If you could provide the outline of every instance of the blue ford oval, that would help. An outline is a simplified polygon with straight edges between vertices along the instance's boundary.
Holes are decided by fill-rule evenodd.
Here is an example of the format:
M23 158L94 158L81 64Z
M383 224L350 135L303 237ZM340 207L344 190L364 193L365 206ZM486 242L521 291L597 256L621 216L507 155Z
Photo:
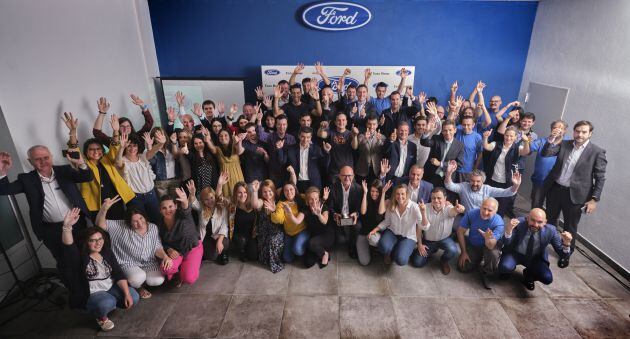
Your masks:
M351 77L346 77L344 81L344 92L346 91L348 86L351 84L355 86L356 87L360 85L359 81ZM340 77L341 76L331 76L333 77L329 77L330 83L332 89L336 94ZM321 80L318 81L318 86L320 90L325 86L325 83Z
M340 31L356 29L366 25L371 19L372 14L369 9L361 5L347 2L324 2L309 6L302 12L302 20L308 26L315 29L329 31Z
M267 75L274 76L272 75L277 75L281 72L279 70L275 69L269 69L264 71L264 73Z

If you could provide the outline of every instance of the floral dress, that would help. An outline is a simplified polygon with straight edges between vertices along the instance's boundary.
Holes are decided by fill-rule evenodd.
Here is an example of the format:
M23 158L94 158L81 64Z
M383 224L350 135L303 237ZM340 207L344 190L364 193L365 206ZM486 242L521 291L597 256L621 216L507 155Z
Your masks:
M258 215L257 222L255 226L255 232L257 236L258 244L258 259L260 263L269 267L272 273L276 273L282 270L284 266L281 258L284 242L283 226L272 223L269 215L263 209L257 211Z

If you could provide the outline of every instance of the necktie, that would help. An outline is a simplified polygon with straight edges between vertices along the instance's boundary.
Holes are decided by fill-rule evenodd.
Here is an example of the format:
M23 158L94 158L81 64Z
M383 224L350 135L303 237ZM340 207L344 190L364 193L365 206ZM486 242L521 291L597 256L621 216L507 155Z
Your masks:
M536 233L532 232L531 231L527 246L526 251L526 259L528 264L531 262L533 255L534 244Z

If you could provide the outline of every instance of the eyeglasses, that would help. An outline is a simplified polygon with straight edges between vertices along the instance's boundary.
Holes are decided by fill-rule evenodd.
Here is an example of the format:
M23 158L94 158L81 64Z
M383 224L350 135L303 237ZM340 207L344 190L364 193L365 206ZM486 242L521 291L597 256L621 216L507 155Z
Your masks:
M102 237L101 238L93 239L89 239L88 241L90 244L99 243L103 242L104 240Z
M343 178L352 178L354 175L353 174L345 175L341 174L340 176Z

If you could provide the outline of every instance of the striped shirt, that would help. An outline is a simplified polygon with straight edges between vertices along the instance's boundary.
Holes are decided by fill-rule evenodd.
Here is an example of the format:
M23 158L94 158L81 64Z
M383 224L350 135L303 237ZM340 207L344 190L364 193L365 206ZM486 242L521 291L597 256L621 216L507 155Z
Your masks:
M155 255L156 251L162 247L159 235L158 227L154 223L149 223L147 232L142 236L125 224L125 220L107 220L107 229L112 241L112 249L118 261L121 268L124 269L131 267L138 267L144 270L155 271L159 271L160 265Z

